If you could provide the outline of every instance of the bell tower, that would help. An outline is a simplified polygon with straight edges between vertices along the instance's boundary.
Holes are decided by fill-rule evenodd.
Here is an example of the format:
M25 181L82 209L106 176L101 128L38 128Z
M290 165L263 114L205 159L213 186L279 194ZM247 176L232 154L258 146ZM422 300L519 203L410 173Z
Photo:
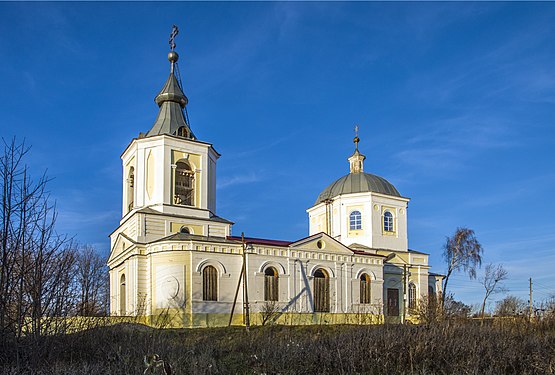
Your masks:
M123 169L122 190L122 217L119 228L112 234L121 233L134 240L141 242L155 240L174 233L181 232L198 235L224 237L230 234L231 222L216 216L216 163L220 156L210 143L199 141L191 130L186 110L188 99L185 95L179 77L178 55L175 49L174 39L178 31L175 25L170 38L171 50L168 55L170 66L169 76L155 99L159 109L157 117L153 125L147 133L140 133L138 137L132 140L121 156ZM136 228L127 228L130 222L136 224Z

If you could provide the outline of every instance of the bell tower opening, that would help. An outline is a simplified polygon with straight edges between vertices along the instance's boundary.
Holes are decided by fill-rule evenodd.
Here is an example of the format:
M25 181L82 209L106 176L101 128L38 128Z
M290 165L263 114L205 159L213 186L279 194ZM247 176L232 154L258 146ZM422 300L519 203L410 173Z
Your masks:
M177 129L176 135L182 137L189 138L189 132L188 132L186 127L184 126L182 126Z
M193 170L188 162L183 160L176 163L175 176L175 186L174 203L177 205L194 206L194 193L195 175Z
M132 210L134 206L134 192L135 176L134 167L130 167L129 170L127 181L127 210L128 212Z

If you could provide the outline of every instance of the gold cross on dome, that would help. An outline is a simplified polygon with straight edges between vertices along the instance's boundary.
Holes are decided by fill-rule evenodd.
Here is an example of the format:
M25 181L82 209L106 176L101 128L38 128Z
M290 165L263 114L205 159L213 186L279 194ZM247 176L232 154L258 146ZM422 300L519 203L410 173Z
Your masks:
M178 27L175 25L172 26L172 31L170 35L169 44L172 51L174 51L174 50L176 46L175 41L175 37L178 35L179 31Z

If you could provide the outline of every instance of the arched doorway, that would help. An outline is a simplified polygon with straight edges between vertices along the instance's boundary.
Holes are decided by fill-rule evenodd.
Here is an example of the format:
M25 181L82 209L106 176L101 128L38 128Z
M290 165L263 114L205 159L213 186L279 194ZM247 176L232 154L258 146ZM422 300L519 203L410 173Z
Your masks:
M314 312L330 312L330 290L329 275L325 270L320 268L315 271L314 274L313 286L314 288Z
M264 272L264 301L278 301L279 293L278 278L278 274L277 270L273 267L267 267Z

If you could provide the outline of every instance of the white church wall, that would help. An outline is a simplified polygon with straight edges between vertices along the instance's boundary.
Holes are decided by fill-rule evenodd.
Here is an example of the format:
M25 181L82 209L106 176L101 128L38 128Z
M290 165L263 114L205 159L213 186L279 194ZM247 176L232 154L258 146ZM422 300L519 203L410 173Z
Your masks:
M374 248L407 251L408 247L407 226L407 201L373 193L372 194L372 239L373 237L372 246ZM393 215L394 219L394 232L385 232L383 225L383 215L386 210L390 211Z
M343 244L347 246L356 243L371 247L373 233L371 229L372 227L371 202L369 193L361 193L357 194L352 194L341 196L336 199L341 206L340 217L335 219L340 225L340 239ZM362 221L362 228L357 230L351 230L350 225L350 214L354 211L358 211L361 213Z
M382 292L383 284L383 269L381 265L361 265L360 264L352 266L352 273L349 278L351 284L351 288L350 292L351 296L351 300L350 309L344 312L365 313L373 313L377 314L381 313L383 300ZM360 298L361 284L360 279L363 274L369 275L371 280L370 286L371 290L370 294L371 302L368 304L362 304Z
M217 174L216 173L216 161L217 159L213 152L209 154L208 173L208 198L207 207L212 213L216 213L216 178Z
M242 257L238 254L230 254L211 252L202 252L192 251L192 286L191 284L192 295L193 313L197 312L202 313L230 313L234 296L242 266ZM206 266L213 266L218 271L218 286L217 301L203 301L203 271ZM237 311L241 311L241 303L237 307ZM242 301L242 296L240 295L238 301Z
M326 231L325 217L326 205L322 203L318 205L307 209L307 212L309 216L309 236L322 232Z
M153 269L156 288L156 295L155 306L157 309L170 308L183 308L185 305L185 293L186 287L185 268L186 268L185 264L157 264Z
M112 251L110 260L111 314L119 314L120 277L126 276L125 313L154 315L167 308L180 307L184 313L182 319L195 327L226 323L230 312L242 268L241 244L222 241L231 231L231 225L210 219L216 212L216 165L219 155L209 143L166 134L132 140L122 155L122 218L119 228L111 235ZM321 203L308 209L310 237L323 231L336 241L325 235L300 240L289 246L254 245L254 253L247 255L246 273L252 312L260 311L266 302L264 295L265 268L271 266L278 270L278 302L281 310L308 317L305 323L318 323L310 318L326 314L314 314L315 272L320 269L324 270L329 283L329 305L331 314L380 313L387 302L387 288L396 289L399 295L399 310L403 312L404 280L403 267L387 265L384 270L383 256L359 254L345 247L357 243L386 256L395 251L400 261L410 265L408 278L416 284L419 295L426 295L428 284L440 291L442 278L429 275L427 256L407 252L407 199L368 191L337 196L328 204ZM175 205L175 163L186 159L195 173L193 206ZM203 301L203 269L210 265L217 269L217 301ZM364 272L370 276L370 303L362 303L360 296L361 286L360 277ZM363 157L358 150L359 137L355 137L356 151L350 159L352 173L362 172ZM177 232L186 225L195 236L177 242L178 235L166 240L159 240ZM383 213L389 209L394 216L394 231L386 231L383 227ZM361 229L351 229L349 216L353 209L361 213ZM127 181L130 167L134 168L134 192L130 190ZM235 313L242 313L243 294L240 288ZM198 241L196 236L211 236ZM133 208L129 213L129 205L132 200ZM137 241L148 243L141 246Z

